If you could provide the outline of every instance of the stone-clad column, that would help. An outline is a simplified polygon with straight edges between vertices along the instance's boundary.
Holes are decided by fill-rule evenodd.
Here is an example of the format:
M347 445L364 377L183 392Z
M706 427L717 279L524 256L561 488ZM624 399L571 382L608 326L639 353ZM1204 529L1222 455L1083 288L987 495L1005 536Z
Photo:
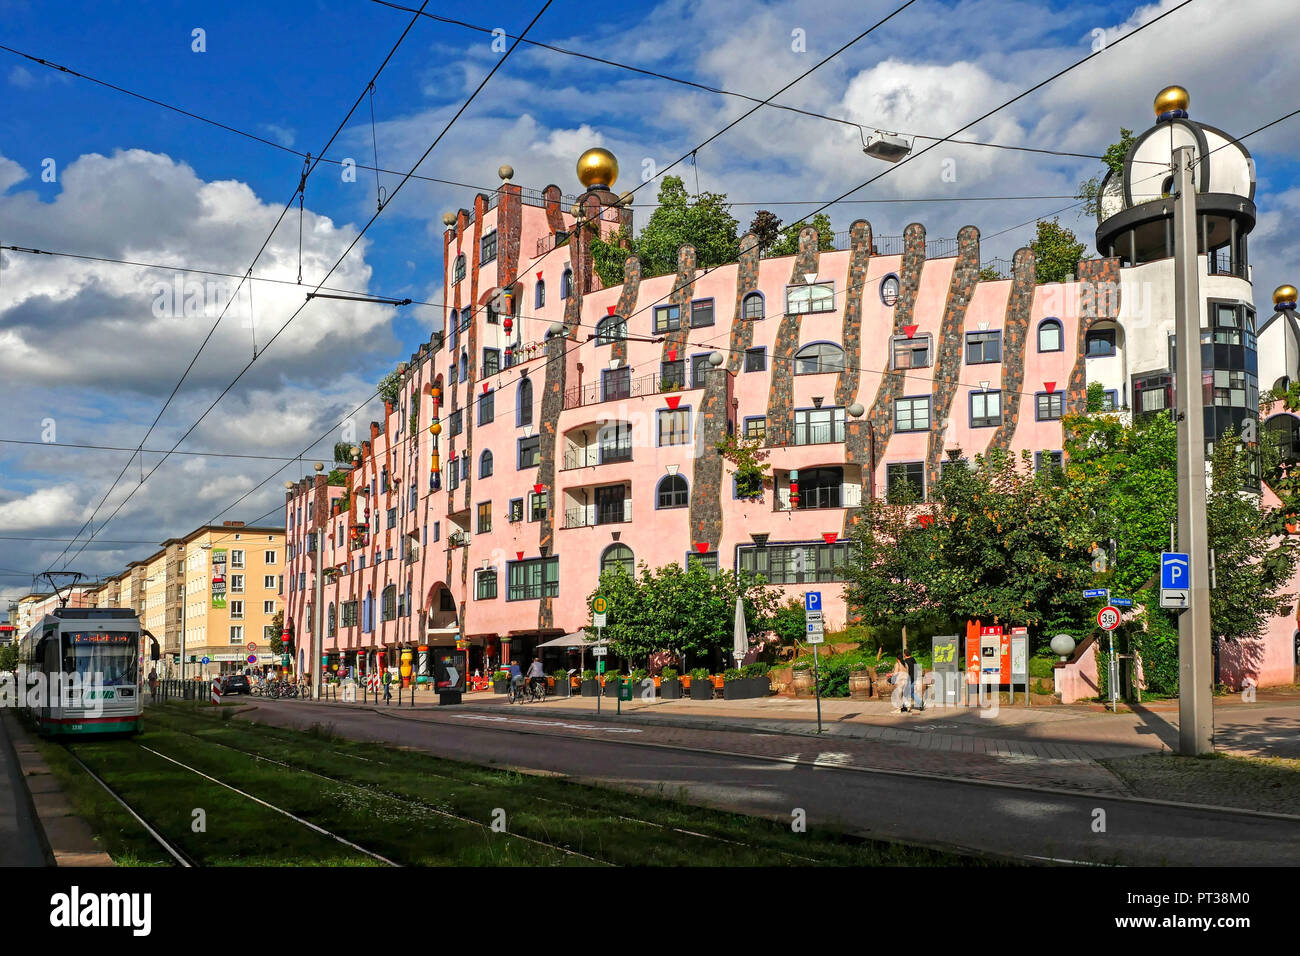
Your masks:
M771 365L771 391L767 408L766 443L770 446L782 446L792 444L793 420L793 391L794 357L799 347L801 315L783 313L775 341ZM805 226L799 233L799 249L792 268L790 284L803 284L805 274L818 272L819 262L819 243L816 228Z
M958 253L941 322L932 377L931 422L927 453L927 487L933 487L938 479L949 417L960 380L963 359L964 327L967 308L979 278L980 265L979 250L979 230L973 226L965 226L958 233Z
M729 373L724 366L710 367L705 374L706 383L704 396L696 413L694 451L695 457L690 492L689 520L692 537L692 550L697 542L707 542L711 550L716 549L720 542L723 528L722 503L723 459L717 448L719 442L726 436L729 413L727 406Z
M905 326L914 324L915 305L926 254L925 228L920 224L912 223L904 230L904 249L901 266L899 295L895 305L892 336L903 335ZM891 346L887 343L884 364L884 372L875 398L868 411L867 420L874 436L877 462L884 453L893 431L893 418L894 402L903 392L905 372L892 370Z
M544 486L549 505L543 518L539 523L539 554L542 547L548 548L548 554L554 553L555 513L560 504L556 480L556 459L559 437L557 429L563 407L567 378L567 351L577 346L573 341L582 320L582 286L576 281L571 283L570 294L565 303L563 323L565 330L563 334L549 337L546 343L546 362L538 431L540 456L537 482ZM538 629L549 629L554 626L553 598L544 596L540 599L538 611ZM570 243L569 250L575 277L579 274L575 256L580 255L575 243Z
M862 349L862 303L870 257L872 253L872 228L866 220L856 220L850 227L850 251L848 281L844 306L842 340L847 364L837 379L835 403L846 408L856 401L861 379L861 368L865 359ZM868 442L869 424L846 416L845 443L845 462L862 466L862 500L866 499L868 486L867 471L870 467ZM843 534L848 535L860 509L850 507L844 513Z
M1086 411L1086 333L1095 322L1106 320L1117 320L1120 312L1120 260L1116 258L1082 259L1079 264L1080 296L1080 318L1078 326L1075 360L1065 398L1065 414L1078 414Z
M742 370L745 351L752 346L754 334L753 322L743 320L743 301L748 294L757 290L760 255L758 240L754 234L748 233L741 239L738 264L734 312L730 335L728 359L726 367L732 374L739 374Z
M685 349L690 330L690 304L694 291L697 261L695 248L687 243L679 248L677 272L673 286L668 298L668 304L679 306L680 326L678 330L671 331L666 334L663 349L663 361L669 361L669 352L676 355L678 359L686 359ZM686 373L689 388L689 362ZM653 318L651 328L653 334Z
M1036 260L1031 248L1020 248L1014 255L1012 267L1012 284L1006 308L1003 326L1003 370L1002 391L1003 417L985 452L996 448L1009 452L1014 434L1018 426L1021 406L1021 391L1024 385L1026 345L1036 280ZM969 453L977 453L979 449L970 449Z
M641 277L641 268L639 258L633 255L624 262L624 281L615 313L616 316L622 317L625 323L635 311L639 293L639 285ZM619 360L621 365L625 365L628 358L628 344L625 338L619 338L612 344L610 358Z

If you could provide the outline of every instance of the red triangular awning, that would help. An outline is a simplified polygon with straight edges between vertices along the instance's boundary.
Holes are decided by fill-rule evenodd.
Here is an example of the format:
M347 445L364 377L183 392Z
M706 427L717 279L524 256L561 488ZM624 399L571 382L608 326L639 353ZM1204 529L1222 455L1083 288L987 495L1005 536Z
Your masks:
M1053 381L1044 382L1045 389L1049 394L1054 393L1056 383Z
M704 554L708 552L709 548L709 544L706 540L702 542L696 542L695 547L700 554Z
M676 410L680 402L681 398L680 396L668 396L665 400L670 410Z
M903 326L903 330L908 338L911 339L914 335L919 327L917 324Z

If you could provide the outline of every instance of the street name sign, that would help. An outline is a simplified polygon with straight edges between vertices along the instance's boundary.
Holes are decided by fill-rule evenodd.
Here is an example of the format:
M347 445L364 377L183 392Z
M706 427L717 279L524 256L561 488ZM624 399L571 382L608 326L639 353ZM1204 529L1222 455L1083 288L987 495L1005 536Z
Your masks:
M1111 598L1110 603L1115 606L1120 607L1131 607L1133 603L1132 599L1124 598Z
M1108 595L1108 589L1087 589L1083 591L1083 596L1086 598L1106 598Z

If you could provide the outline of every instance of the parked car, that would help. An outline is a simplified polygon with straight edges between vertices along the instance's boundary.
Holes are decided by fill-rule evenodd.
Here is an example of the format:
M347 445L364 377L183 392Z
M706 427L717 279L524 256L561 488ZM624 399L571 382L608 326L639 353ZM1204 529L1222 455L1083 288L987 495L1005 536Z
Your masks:
M243 694L247 695L251 694L251 685L247 676L240 674L224 676L222 680L223 688L223 693L227 695L239 694Z

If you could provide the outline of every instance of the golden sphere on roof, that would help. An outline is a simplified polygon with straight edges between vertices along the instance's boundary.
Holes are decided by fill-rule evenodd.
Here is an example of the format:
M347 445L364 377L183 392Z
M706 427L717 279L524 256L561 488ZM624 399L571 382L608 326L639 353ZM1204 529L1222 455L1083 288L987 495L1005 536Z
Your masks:
M619 174L619 164L614 155L607 149L597 147L586 150L580 157L576 167L578 180L586 187L602 186L611 190Z
M513 167L507 164L499 167L498 172L498 177L504 181L508 181L512 179L514 175L514 171Z
M1285 302L1295 303L1300 295L1294 285L1286 284L1276 288L1273 294L1273 302L1275 307Z
M1174 84L1163 89L1155 98L1153 108L1157 117L1169 112L1180 110L1186 112L1190 102L1189 92L1184 88Z
M443 215L442 220L447 227L451 227L455 225L457 221L457 217L455 213L451 212L448 212Z

